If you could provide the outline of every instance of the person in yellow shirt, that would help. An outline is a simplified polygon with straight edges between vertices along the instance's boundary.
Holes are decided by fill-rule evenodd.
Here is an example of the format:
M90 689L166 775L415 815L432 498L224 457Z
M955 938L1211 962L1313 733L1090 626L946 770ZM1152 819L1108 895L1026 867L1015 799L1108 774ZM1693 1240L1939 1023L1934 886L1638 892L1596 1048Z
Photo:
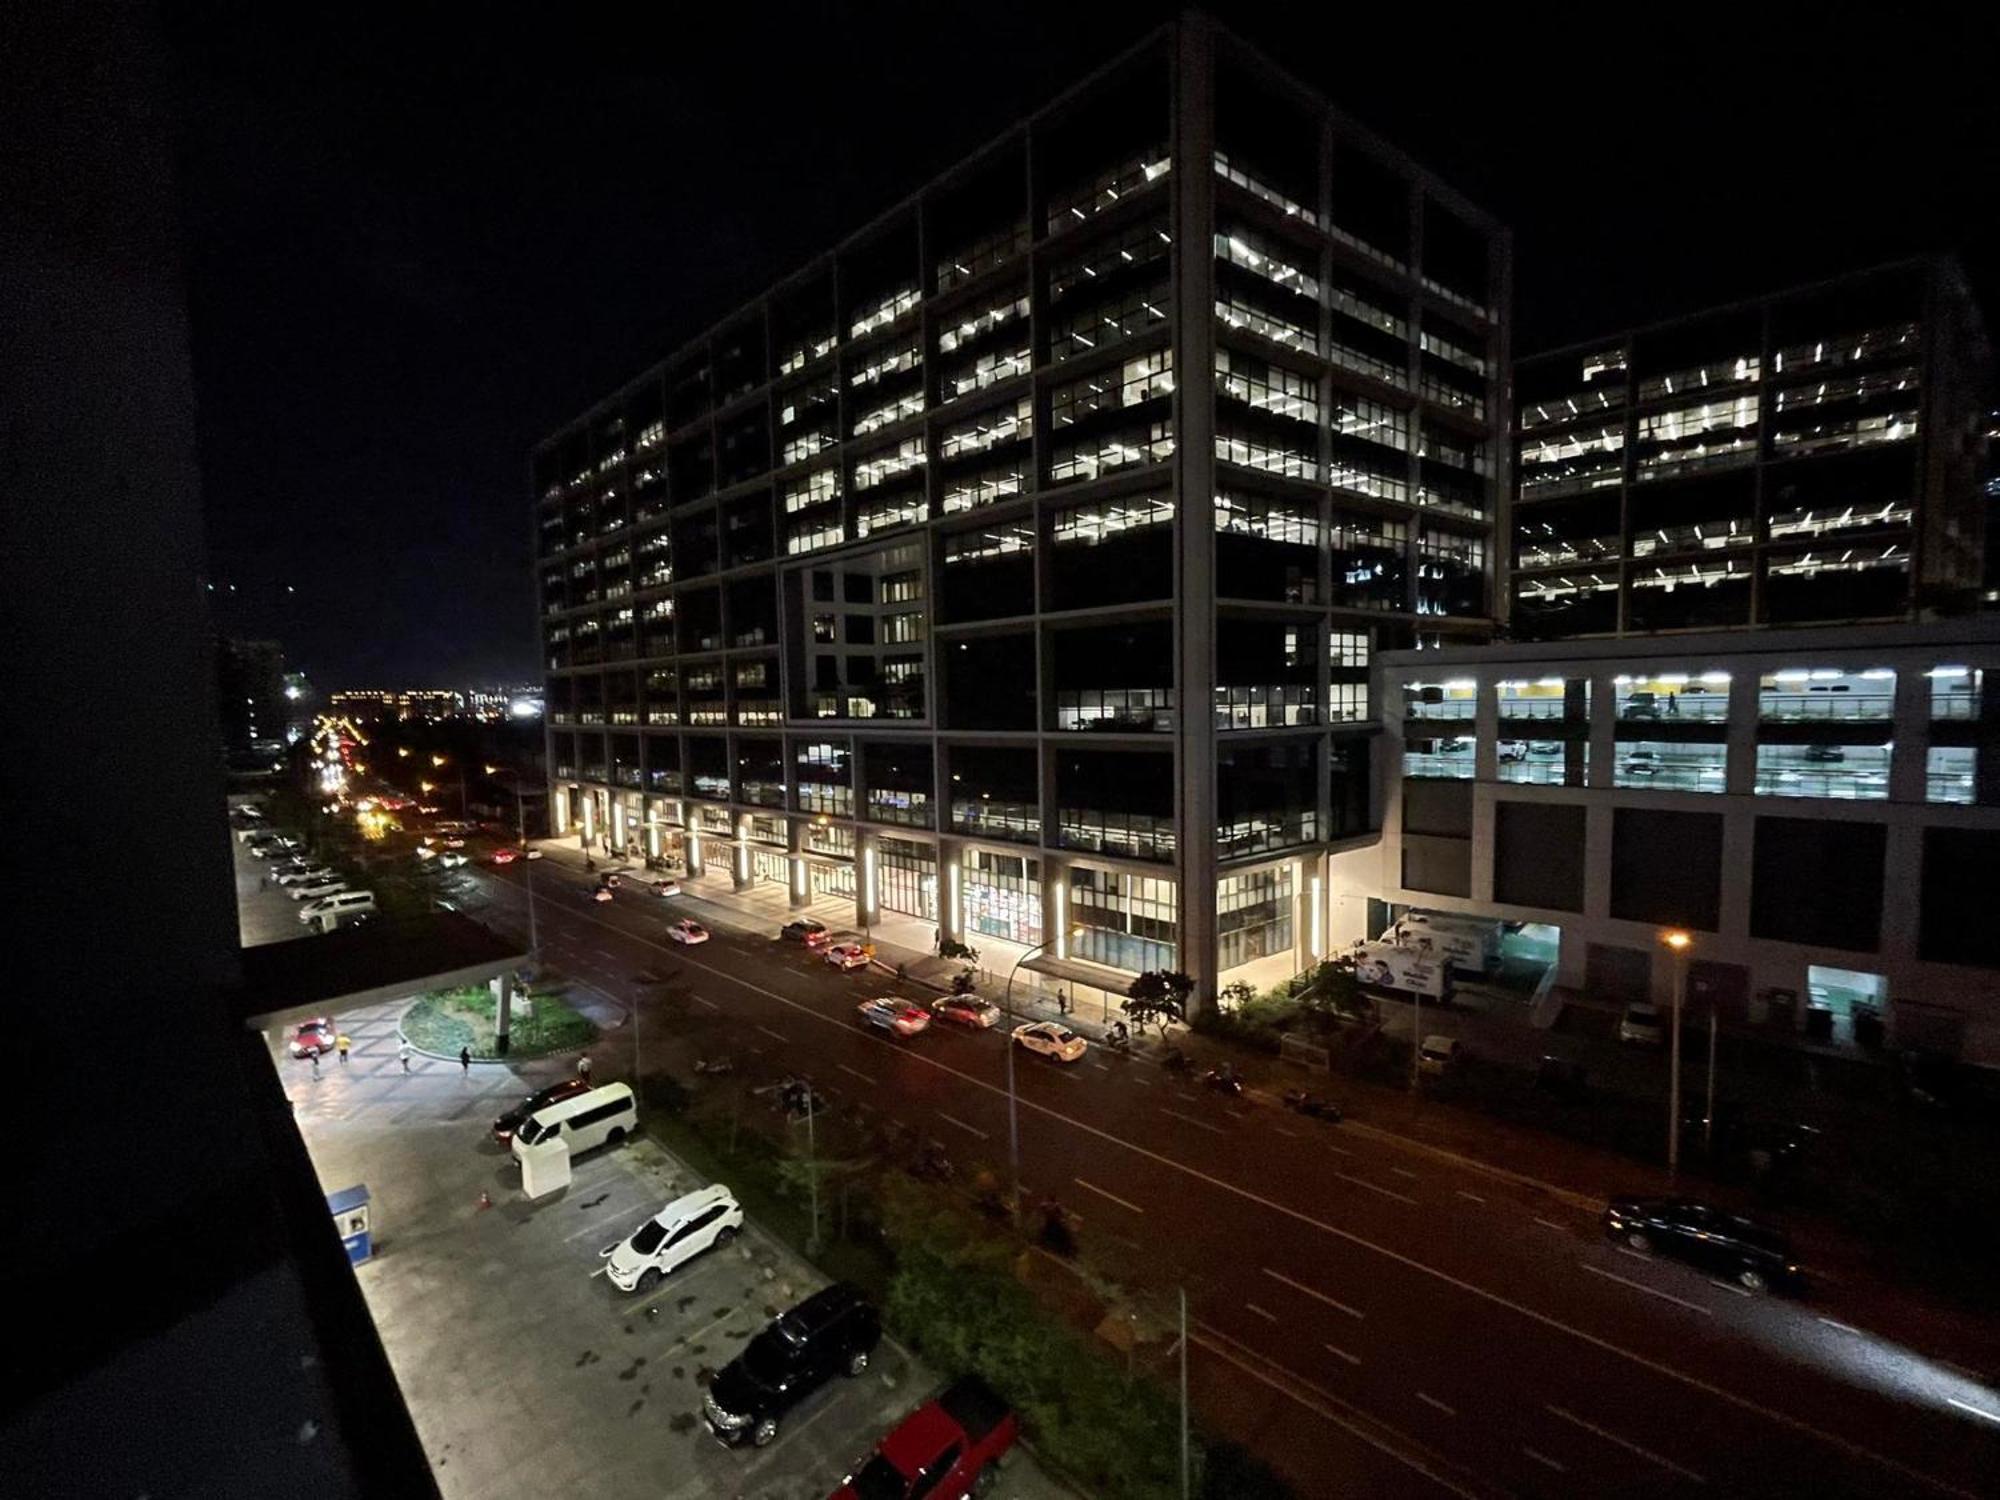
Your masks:
M339 1060L343 1066L347 1063L351 1044L348 1035L340 1034L337 1038L337 1049Z

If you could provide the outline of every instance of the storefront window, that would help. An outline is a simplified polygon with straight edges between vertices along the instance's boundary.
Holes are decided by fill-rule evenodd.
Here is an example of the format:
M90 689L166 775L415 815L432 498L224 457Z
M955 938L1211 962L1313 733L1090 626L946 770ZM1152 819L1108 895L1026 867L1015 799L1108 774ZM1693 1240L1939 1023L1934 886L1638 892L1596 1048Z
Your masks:
M1293 868L1289 864L1221 879L1217 883L1218 969L1225 971L1266 956L1291 952L1293 945Z
M1069 872L1069 919L1081 929L1069 941L1069 956L1132 973L1174 968L1178 937L1175 883L1169 879L1075 866Z
M993 937L1030 947L1043 941L1039 860L977 849L964 850L961 894L967 939L975 935Z
M938 920L937 871L935 855L930 846L916 841L884 837L877 842L878 898L883 909L908 915L934 923Z

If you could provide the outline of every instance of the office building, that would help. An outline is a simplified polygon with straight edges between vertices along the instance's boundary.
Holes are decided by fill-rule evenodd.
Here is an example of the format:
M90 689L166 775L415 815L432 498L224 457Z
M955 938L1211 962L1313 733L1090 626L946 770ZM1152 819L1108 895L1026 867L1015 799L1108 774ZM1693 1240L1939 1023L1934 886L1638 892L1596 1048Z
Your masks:
M1165 29L602 401L532 455L554 828L788 892L849 898L857 925L895 920L983 947L989 968L1023 957L1068 980L1120 991L1135 970L1179 967L1211 995L1220 976L1288 972L1324 948L1325 857L1372 838L1370 661L1380 649L1487 636L1496 604L1494 543L1507 511L1508 237L1486 214L1232 38L1198 18Z
M1673 954L1658 941L1666 929L1690 931L1695 1003L1715 1003L1725 1026L1850 1043L1857 1013L1881 1019L1892 1044L2000 1064L2000 934L1986 909L2000 872L2000 706L1988 675L2000 682L2000 618L1986 616L1946 623L1735 632L1455 648L1383 658L1384 715L1403 764L1392 780L1381 846L1349 857L1342 894L1368 907L1364 923L1377 932L1403 904L1528 924L1526 943L1554 961L1552 982L1602 1002L1664 1001L1671 991Z
M331 713L354 719L390 719L400 721L430 721L458 717L465 709L465 696L453 689L404 689L400 690L347 690L331 693L328 702Z
M276 642L222 637L216 643L216 667L225 756L232 769L268 770L280 758L292 715L285 689L286 677L281 646Z
M1521 360L1516 372L1517 483L1511 533L1511 632L1521 640L1929 618L1976 608L1982 583L1985 509L1977 489L1987 442L1990 352L1964 278L1950 261L1936 257L1880 268Z

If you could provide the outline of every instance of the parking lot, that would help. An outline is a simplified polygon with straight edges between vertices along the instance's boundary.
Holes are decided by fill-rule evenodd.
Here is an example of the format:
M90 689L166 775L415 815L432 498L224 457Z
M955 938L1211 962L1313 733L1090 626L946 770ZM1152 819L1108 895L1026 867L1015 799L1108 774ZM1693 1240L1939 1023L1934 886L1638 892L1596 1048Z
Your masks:
M373 1196L376 1258L357 1273L444 1495L455 1497L541 1496L575 1487L591 1495L825 1497L850 1464L939 1383L886 1338L863 1377L833 1382L788 1415L777 1439L765 1450L724 1450L699 1421L701 1383L773 1315L824 1284L821 1276L750 1223L737 1243L696 1260L645 1295L620 1295L596 1272L599 1250L699 1182L646 1138L581 1157L569 1188L532 1204L522 1196L511 1158L490 1141L489 1120L523 1093L568 1071L563 1059L523 1069L413 1058L407 1076L397 1060L396 1006L338 1017L354 1048L349 1062L312 1065L273 1052L324 1189L365 1183ZM1017 1497L1059 1494L1018 1454L996 1493Z

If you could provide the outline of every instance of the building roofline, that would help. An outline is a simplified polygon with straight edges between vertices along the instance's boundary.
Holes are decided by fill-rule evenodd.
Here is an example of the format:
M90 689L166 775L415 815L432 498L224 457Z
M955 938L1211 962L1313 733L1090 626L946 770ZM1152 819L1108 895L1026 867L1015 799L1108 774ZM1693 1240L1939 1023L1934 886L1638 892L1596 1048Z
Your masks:
M1957 257L1946 251L1922 252L1751 295L1640 324L1622 325L1588 338L1518 356L1516 366L1598 350L1608 342L1629 339L1713 317L1717 317L1823 291L1839 285L1897 271L1919 269L1944 279L1969 297L1969 285Z
M1497 643L1377 653L1376 661L1384 668L1445 668L1480 665L1504 665L1542 661L1613 661L1640 658L1678 658L1781 654L1834 654L1933 647L1942 651L1961 646L2000 647L2000 615L1974 615L1919 623L1785 627L1656 635Z

